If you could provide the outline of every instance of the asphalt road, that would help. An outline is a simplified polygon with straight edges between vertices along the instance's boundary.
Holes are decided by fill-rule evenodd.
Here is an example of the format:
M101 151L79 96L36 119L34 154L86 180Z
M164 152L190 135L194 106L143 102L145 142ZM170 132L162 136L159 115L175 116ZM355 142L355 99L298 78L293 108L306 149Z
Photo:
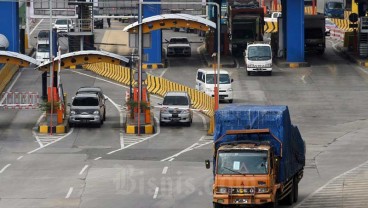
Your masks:
M109 99L107 106L107 120L101 128L78 127L73 129L66 135L45 136L31 133L42 113L37 110L0 110L0 207L9 208L32 207L42 208L51 207L174 207L211 207L212 171L204 168L204 160L212 157L211 137L207 136L208 118L196 112L192 127L178 126L167 126L158 129L157 134L141 136L124 134L121 125L121 118L124 114L124 95L127 88L84 70L64 70L61 74L63 85L69 101L79 87L89 85L101 86ZM354 204L360 199L344 197L344 187L333 188L329 187L342 174L343 179L356 176L356 172L346 172L368 161L367 147L368 85L368 71L349 62L337 53L330 41L324 56L311 55L306 58L313 66L308 68L292 69L275 67L273 76L247 76L240 59L238 68L228 69L234 79L235 103L254 104L280 104L289 106L292 122L298 126L307 145L307 161L304 176L299 186L299 207L345 207L350 204L356 207L364 207L364 203ZM196 50L201 44L193 43L192 48L192 57L184 58L169 58L169 68L149 72L189 86L194 87L196 69L203 66L203 61ZM41 91L41 73L26 68L21 70L19 79L15 79L11 91ZM164 31L164 37L177 36L187 36L194 42L201 40L197 35ZM335 200L312 200L322 192ZM359 184L367 180L367 173L361 170ZM349 194L361 194L360 189L349 189ZM151 96L152 104L158 103L162 98ZM153 111L158 116L158 108ZM346 186L352 181L347 179ZM313 204L317 201L324 204ZM229 104L221 102L221 106Z

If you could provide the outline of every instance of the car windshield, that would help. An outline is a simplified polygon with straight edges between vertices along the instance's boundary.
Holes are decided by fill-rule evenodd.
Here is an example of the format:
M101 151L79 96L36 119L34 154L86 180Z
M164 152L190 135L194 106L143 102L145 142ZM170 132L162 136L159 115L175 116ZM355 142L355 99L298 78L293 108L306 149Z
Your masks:
M38 44L38 46L37 51L40 52L49 52L49 44Z
M41 39L48 39L49 37L49 31L40 31L38 34L38 38Z
M343 9L343 4L340 2L331 2L327 3L328 10L329 9Z
M266 60L271 59L271 48L268 46L249 46L248 49L248 59L251 60Z
M98 98L96 97L78 97L74 98L72 105L75 106L97 106L99 105Z
M67 25L68 23L68 21L64 19L62 20L56 20L55 24L60 25Z
M187 44L188 43L188 39L184 38L173 38L175 39L170 39L170 43L181 44L179 43Z
M188 105L189 103L188 98L184 96L165 96L164 100L163 101L163 105Z
M220 84L230 84L231 80L230 81L230 76L227 74L220 74L219 81ZM213 74L207 74L206 77L206 83L209 84L214 84L215 82L215 75Z
M267 157L267 151L240 151L238 152L220 152L218 158L218 162L217 173L225 175L244 174L267 174L268 170Z

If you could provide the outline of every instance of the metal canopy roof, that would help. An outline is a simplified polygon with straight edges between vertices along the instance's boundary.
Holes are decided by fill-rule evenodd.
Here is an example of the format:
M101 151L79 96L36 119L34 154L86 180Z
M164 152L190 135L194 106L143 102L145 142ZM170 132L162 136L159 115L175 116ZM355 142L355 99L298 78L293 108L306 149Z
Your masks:
M40 66L40 61L37 60L33 58L26 55L10 51L0 51L0 56L7 56L12 58L16 58L22 60L23 60L32 64L34 64L38 66L39 64Z
M124 56L122 56L112 53L104 51L88 50L83 51L73 52L61 55L60 58L61 60L77 56L88 55L99 55L114 58L126 63L129 63L129 59ZM38 69L39 68L49 65L51 62L52 61L47 61L40 65L39 65ZM59 61L59 56L55 57L54 61Z
M210 26L208 27L216 28L216 24L215 23L211 21L206 19L199 16L195 16L187 14L163 14L161 15L157 15L145 18L142 20L142 24L143 24L156 21L165 20L173 20L177 19L191 21L197 22L206 25ZM133 23L127 26L123 29L123 31L127 31L139 25L138 21Z

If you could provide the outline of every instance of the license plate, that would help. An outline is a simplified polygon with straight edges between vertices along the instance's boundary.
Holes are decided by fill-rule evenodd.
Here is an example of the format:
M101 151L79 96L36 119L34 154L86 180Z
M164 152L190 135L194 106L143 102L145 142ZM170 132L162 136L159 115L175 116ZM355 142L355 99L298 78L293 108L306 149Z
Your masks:
M173 119L174 118L178 118L178 114L172 114Z

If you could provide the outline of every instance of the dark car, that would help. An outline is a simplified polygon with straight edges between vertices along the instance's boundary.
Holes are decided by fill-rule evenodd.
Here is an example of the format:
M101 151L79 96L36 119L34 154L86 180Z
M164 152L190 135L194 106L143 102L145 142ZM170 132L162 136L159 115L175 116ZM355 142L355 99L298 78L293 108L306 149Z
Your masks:
M97 29L103 29L103 20L104 19L96 18L94 20L94 28Z

